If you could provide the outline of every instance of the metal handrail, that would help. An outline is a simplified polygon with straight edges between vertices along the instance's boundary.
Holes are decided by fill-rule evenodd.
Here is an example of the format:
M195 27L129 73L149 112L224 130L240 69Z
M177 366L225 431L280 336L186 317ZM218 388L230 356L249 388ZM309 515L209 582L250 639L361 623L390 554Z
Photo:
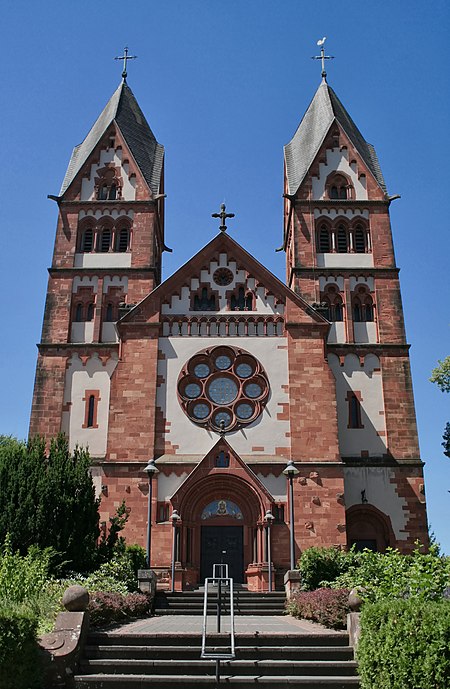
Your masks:
M205 580L203 615L202 642L201 659L216 660L216 685L220 685L220 660L233 660L235 657L235 641L234 618L234 601L233 578L226 576L214 576ZM216 648L214 652L208 652L206 647L207 633L207 623L208 601L209 586L213 586L215 589L217 605L217 633L221 633L222 603L222 593L228 589L230 601L230 639L230 653L219 653ZM226 574L228 574L228 565L214 565L213 571L214 575L217 571L216 567L226 567Z

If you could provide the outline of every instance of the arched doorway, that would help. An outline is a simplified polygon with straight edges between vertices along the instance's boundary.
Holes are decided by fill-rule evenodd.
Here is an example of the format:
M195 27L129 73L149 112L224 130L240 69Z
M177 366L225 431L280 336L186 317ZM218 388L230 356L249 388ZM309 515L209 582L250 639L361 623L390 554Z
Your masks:
M228 564L230 576L238 583L245 583L246 571L250 563L259 562L263 559L263 517L271 502L266 505L265 496L258 493L254 486L241 477L231 474L208 475L192 485L182 496L176 507L182 515L183 525L181 550L184 562L196 573L197 583L201 583L206 576L212 576L212 565L221 562Z
M373 505L355 505L346 510L347 540L347 544L349 548L355 546L357 550L362 550L365 548L379 552L385 552L386 548L395 545L395 537L390 518Z

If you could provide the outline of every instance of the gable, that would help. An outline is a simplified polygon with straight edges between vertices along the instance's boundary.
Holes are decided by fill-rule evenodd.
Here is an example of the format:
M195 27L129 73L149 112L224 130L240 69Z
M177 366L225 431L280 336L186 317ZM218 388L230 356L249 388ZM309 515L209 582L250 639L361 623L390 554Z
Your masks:
M222 336L227 335L273 335L282 334L286 320L293 318L299 323L329 327L328 322L318 314L300 297L288 288L225 233L217 236L171 277L159 286L121 320L119 325L124 326L128 323L142 323L156 321L158 313L163 323L172 324L169 329L162 330L164 335L199 334ZM206 325L200 333L200 323L214 323L213 329ZM195 323L196 332L191 332L189 322ZM231 333L227 323L231 324Z

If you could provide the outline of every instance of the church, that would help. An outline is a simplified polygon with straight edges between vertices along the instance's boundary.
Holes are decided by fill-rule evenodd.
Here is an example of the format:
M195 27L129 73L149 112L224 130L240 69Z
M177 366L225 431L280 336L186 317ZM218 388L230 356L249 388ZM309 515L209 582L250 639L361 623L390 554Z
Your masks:
M321 82L284 153L283 194L283 247L286 257L286 283L282 282L226 232L226 206L217 215L220 232L174 274L162 282L162 259L165 248L164 148L157 140L127 82L126 60L121 82L82 143L75 147L56 201L58 217L36 373L30 432L50 438L63 431L72 446L88 446L104 529L124 499L128 509L127 542L150 546L150 564L162 585L181 590L197 587L219 561L228 564L235 581L255 591L269 590L272 574L277 588L304 549L314 546L357 547L383 551L390 546L410 553L417 539L428 542L422 460L419 452L409 359L389 214L391 200L374 147L367 142L323 74Z

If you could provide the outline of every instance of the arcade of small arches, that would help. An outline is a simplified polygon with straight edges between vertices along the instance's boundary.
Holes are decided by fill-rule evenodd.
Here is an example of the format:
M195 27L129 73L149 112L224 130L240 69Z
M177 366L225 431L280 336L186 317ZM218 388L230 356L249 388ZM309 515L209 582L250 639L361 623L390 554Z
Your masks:
M78 232L78 251L81 253L108 253L110 252L123 253L131 251L131 225L129 221L120 217L114 224L109 219L94 224L91 219L81 225Z
M96 297L93 292L92 288L80 288L73 296L72 300L71 315L71 321L74 323L93 321L95 316L96 302ZM103 299L101 311L101 318L102 322L116 322L119 317L119 306L124 300L125 296L121 288L110 288L107 293L103 295Z
M316 244L318 253L370 253L372 249L369 229L367 225L359 219L351 223L339 217L332 223L327 219L319 218L316 223Z
M351 295L352 317L353 322L373 322L375 318L375 307L373 299L366 285L359 285ZM331 322L340 322L344 321L345 305L337 285L333 284L328 284L321 296L321 302L325 310L323 315Z

